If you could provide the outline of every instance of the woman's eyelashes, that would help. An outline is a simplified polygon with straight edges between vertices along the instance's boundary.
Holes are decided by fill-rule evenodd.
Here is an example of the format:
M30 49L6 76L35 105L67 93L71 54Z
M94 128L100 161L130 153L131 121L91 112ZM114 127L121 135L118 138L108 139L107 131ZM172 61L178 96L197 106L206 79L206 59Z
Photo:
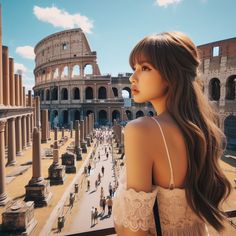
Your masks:
M150 68L149 67L144 65L144 66L141 67L142 71L150 71L152 69Z

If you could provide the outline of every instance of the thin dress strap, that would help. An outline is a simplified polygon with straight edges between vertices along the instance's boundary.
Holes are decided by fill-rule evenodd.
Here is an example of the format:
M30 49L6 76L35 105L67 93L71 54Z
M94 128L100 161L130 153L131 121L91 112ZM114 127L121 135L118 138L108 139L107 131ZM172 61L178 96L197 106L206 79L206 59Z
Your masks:
M151 117L158 125L160 129L163 139L165 147L167 154L169 164L170 168L171 176L169 187L169 189L173 189L174 187L174 179L172 165L170 157L168 148L166 142L164 134L161 126L157 120L158 119L156 119L153 117Z

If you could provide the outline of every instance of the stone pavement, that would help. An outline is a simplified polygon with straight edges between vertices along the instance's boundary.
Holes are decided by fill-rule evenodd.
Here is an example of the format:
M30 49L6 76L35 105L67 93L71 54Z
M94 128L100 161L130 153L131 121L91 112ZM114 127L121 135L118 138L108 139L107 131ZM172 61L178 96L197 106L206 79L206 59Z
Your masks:
M102 216L102 210L99 205L101 190L102 186L104 190L104 195L105 197L109 196L109 183L111 183L113 187L115 183L114 171L113 173L112 168L112 157L113 149L108 142L104 141L98 147L95 152L94 158L90 160L92 167L90 174L85 178L90 181L90 188L91 189L87 190L87 186L85 186L84 193L82 197L79 201L75 208L74 212L71 216L67 225L63 231L66 234L78 233L85 232L114 227L112 217L108 217L108 210L106 205L105 213ZM91 208L93 207L97 208L99 213L98 222L97 224L91 224ZM101 174L101 181L96 190L95 186L95 182L97 178L99 173ZM109 156L107 159L105 152L105 148L108 150ZM102 165L105 169L103 177L101 171ZM100 162L98 159L98 153L100 153ZM109 152L109 145L112 148Z

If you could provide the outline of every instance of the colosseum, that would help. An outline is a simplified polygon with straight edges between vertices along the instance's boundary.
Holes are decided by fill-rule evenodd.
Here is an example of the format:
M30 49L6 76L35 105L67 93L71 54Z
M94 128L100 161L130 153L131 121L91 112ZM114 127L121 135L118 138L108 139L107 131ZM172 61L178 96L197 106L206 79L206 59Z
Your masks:
M90 113L94 113L95 117L95 125L110 125L114 119L118 120L122 123L137 117L145 115L153 115L154 111L150 104L137 105L131 99L131 94L129 78L130 73L120 74L116 77L109 75L101 75L97 61L96 51L91 51L89 44L85 35L81 29L72 29L53 34L41 40L35 47L36 63L36 67L34 71L35 77L35 81L34 94L40 96L41 104L41 109L48 109L49 113L49 119L52 125L67 126L76 120L79 120ZM125 90L127 97L121 97Z
M76 120L79 120L90 113L94 113L95 117L95 125L111 125L114 119L118 119L122 123L137 117L145 115L153 115L155 112L149 103L143 104L134 103L131 97L131 93L129 79L130 73L120 74L116 77L109 75L101 75L97 61L96 51L91 51L87 38L81 29L74 29L60 32L50 35L39 42L35 47L36 63L36 67L34 71L35 77L35 81L34 94L40 96L41 104L41 109L49 109L49 119L52 125L67 126ZM200 69L202 76L204 87L204 93L213 104L218 111L220 116L220 126L227 136L229 149L236 150L236 38L231 38L198 46L201 58L201 64ZM124 90L128 95L126 98L122 96Z

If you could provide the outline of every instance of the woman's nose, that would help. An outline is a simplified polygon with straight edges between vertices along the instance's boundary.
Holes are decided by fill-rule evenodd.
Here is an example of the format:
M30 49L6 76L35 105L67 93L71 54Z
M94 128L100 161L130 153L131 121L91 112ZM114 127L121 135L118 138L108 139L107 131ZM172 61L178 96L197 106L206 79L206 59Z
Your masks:
M135 79L135 73L133 73L130 77L129 79L130 83L133 83Z

